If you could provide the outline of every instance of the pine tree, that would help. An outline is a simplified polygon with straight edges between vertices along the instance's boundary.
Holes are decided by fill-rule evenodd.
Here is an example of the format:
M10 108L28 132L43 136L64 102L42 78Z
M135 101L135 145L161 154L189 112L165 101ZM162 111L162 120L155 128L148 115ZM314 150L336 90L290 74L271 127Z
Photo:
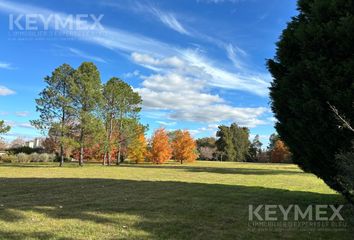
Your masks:
M99 72L97 68L93 63L89 62L84 62L78 68L73 75L70 88L70 95L74 102L76 122L77 122L78 140L80 147L79 165L82 166L84 158L84 149L88 136L95 133L98 130L97 127L102 125L100 125L97 112L99 108L102 103L101 81Z
M39 94L41 96L36 101L37 106L36 109L40 114L39 119L31 121L31 124L45 133L49 133L51 131L57 134L58 140L60 145L60 149L59 153L60 157L60 166L62 166L64 162L65 144L70 136L72 129L74 108L72 97L70 93L70 88L73 75L75 71L69 64L63 64L54 70L51 76L45 77L46 88Z

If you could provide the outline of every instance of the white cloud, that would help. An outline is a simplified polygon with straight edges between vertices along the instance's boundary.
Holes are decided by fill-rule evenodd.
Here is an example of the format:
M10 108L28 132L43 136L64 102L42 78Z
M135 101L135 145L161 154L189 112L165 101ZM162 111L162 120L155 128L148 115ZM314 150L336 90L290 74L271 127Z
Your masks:
M22 111L18 112L15 112L15 115L19 117L25 117L29 116L30 113L27 111Z
M34 127L28 122L24 122L12 121L8 121L6 120L4 121L6 125L8 125L12 127L16 127L23 128L34 129Z
M233 3L237 3L245 0L197 0L198 4L199 2L203 3L201 2L209 3L213 3L215 4L228 2Z
M134 71L126 73L123 74L124 79L125 78L138 77L140 76L140 71L138 70L134 70Z
M150 7L150 12L158 18L163 24L172 29L182 34L189 35L191 35L190 34L176 18L172 13L164 12L156 8L152 7ZM147 6L144 7L148 8Z
M268 93L269 79L271 78L267 75L255 73L251 71L243 72L239 72L231 71L217 65L210 59L203 55L199 52L170 45L160 41L137 34L134 34L120 29L107 27L105 26L103 34L98 34L81 38L79 31L76 37L80 40L96 44L114 50L122 51L129 54L136 53L148 55L154 58L164 59L166 65L168 61L173 64L178 64L178 59L183 61L187 67L183 70L191 70L193 75L195 69L202 70L199 77L208 81L210 86L233 89L250 92L265 97ZM68 15L42 8L35 7L28 5L19 4L2 1L0 4L0 11L10 12L14 13L33 12L50 15L51 14L57 14L63 19L67 19ZM160 70L153 64L149 64L151 70ZM75 31L72 36L75 37Z
M253 108L239 108L230 106L219 96L215 94L211 94L206 91L210 82L200 80L201 74L207 75L200 66L195 66L193 71L185 71L186 68L192 68L186 62L176 57L176 61L166 61L172 58L170 57L167 59L158 59L146 54L133 53L132 56L133 60L140 64L152 66L158 68L157 73L144 78L141 88L134 89L142 96L144 107L157 110L167 110L166 116L170 119L186 121L199 122L215 123L223 121L233 121L243 126L252 127L266 123L258 118L269 110L263 107Z
M178 124L175 122L169 122L159 121L155 121L158 123L164 126L172 126Z
M75 48L67 48L69 52L79 57L90 60L98 62L106 63L106 62L103 58L91 55L88 54L82 51Z
M9 70L14 69L11 65L10 63L2 62L0 62L0 69L8 69Z
M12 90L4 86L1 86L0 84L0 96L5 96L15 94L15 91Z
M130 54L133 62L157 72L145 78L141 87L136 89L142 96L144 101L144 106L153 109L169 111L168 116L173 119L194 121L213 122L219 122L225 120L235 121L241 125L252 126L263 123L259 118L266 110L262 108L238 108L227 105L224 100L217 95L208 93L207 88L214 87L232 89L249 92L261 96L267 96L270 76L251 71L242 71L238 69L226 69L226 65L219 61L217 63L197 50L179 47L137 34L132 33L119 29L105 26L104 33L81 38L78 32L77 39L95 44L117 51ZM63 19L67 19L67 15L42 8L2 1L0 5L0 11L16 13L33 12L44 14L59 14ZM182 33L186 31L173 15L158 12L161 21L173 29ZM231 45L225 49L229 58L241 68L237 54L243 52Z

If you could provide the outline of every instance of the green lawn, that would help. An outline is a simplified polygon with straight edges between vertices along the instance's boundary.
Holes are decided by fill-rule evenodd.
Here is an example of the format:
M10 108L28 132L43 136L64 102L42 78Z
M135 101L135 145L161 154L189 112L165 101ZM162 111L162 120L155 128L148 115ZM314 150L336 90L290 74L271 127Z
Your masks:
M266 230L248 226L248 204L297 204L301 206L312 204L345 204L343 198L330 189L320 180L313 175L304 173L293 165L285 164L222 163L218 162L197 162L199 163L181 165L172 163L161 165L129 165L106 167L95 164L88 164L81 168L72 163L60 168L53 164L0 164L0 239L159 239L277 239L353 239L354 233L353 208L346 204L341 212L348 226L340 231L330 227L328 231L301 227L288 230L273 227Z

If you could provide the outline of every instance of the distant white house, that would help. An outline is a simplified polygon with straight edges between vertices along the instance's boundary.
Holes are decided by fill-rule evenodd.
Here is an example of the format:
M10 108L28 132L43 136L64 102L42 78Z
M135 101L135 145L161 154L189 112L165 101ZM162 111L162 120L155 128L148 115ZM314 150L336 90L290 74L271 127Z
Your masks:
M43 139L44 138L36 138L32 140L26 142L26 146L30 147L31 148L38 148L42 147Z

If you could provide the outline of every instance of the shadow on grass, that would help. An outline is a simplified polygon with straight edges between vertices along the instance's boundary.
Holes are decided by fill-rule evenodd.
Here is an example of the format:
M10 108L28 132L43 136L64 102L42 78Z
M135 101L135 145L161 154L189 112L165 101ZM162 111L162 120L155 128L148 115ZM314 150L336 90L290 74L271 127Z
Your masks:
M246 168L239 168L235 167L231 168L215 167L201 167L190 165L191 166L179 165L174 165L170 166L166 165L161 165L145 164L147 165L139 164L124 164L123 167L140 168L156 168L167 169L182 170L192 172L203 172L210 173L231 174L254 175L263 175L294 174L305 174L304 172L296 170L294 171L290 170L274 169L268 169Z
M98 223L97 231L100 232L100 224L109 225L118 228L125 225L132 230L147 232L152 239L247 239L254 233L247 231L249 204L281 204L286 205L297 204L306 208L310 204L341 204L345 203L341 196L333 194L323 194L257 187L238 186L230 185L153 181L134 181L128 180L68 178L0 178L0 220L12 224L16 224L21 220L28 221L25 216L28 211L44 214L48 219L76 219L85 222ZM350 239L353 233L353 220L351 215L354 212L352 206L346 205L343 217L350 220L350 229L344 232L313 232L311 235L313 239ZM31 234L39 234L38 239L59 238L54 231L49 233L44 232L24 233L19 223L18 228L19 232L8 232L0 229L0 239L20 239L31 238ZM297 231L288 234L289 239L307 237L309 232ZM281 238L282 234L275 231L260 234L270 239ZM138 216L138 220L127 220L126 216Z

